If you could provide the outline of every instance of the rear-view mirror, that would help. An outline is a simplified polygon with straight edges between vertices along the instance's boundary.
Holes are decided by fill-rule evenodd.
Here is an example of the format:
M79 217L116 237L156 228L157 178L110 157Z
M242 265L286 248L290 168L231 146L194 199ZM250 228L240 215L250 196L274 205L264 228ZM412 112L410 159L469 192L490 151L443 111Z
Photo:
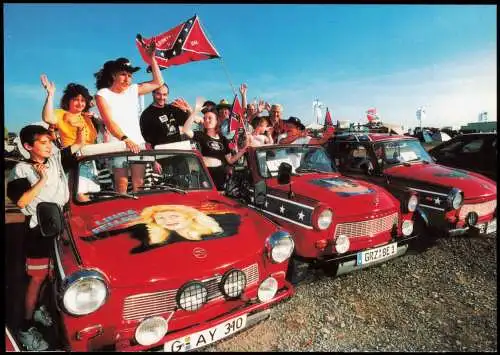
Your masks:
M42 236L47 237L54 237L58 235L62 232L63 226L63 218L62 213L60 208L57 204L49 202L41 202L37 205L37 209L36 211L37 215L38 223L40 227Z

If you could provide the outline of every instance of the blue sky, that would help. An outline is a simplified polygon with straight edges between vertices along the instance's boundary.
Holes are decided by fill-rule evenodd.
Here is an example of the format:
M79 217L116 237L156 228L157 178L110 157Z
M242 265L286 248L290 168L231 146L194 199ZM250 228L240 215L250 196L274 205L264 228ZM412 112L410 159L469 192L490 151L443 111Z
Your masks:
M206 32L223 58L190 63L164 70L163 75L171 90L169 100L181 96L194 105L197 95L217 102L224 97L231 101L233 94L224 66L235 89L243 82L248 84L248 99L260 98L283 105L285 118L295 115L307 124L313 121L313 101L317 98L332 111L334 123L337 119L365 122L365 109L376 107L383 120L411 127L418 125L415 116L416 107L423 106L427 109L423 125L437 126L458 125L477 120L479 111L487 111L490 120L497 120L497 68L496 5L295 5L219 4L4 4L4 110L5 124L10 131L17 131L26 124L40 120L45 93L38 79L44 72L57 86L56 107L66 83L79 82L95 94L94 73L108 60L124 56L143 69L134 75L134 82L151 80L134 42L137 32L147 38L169 30L197 13ZM152 101L149 94L145 99L146 106Z

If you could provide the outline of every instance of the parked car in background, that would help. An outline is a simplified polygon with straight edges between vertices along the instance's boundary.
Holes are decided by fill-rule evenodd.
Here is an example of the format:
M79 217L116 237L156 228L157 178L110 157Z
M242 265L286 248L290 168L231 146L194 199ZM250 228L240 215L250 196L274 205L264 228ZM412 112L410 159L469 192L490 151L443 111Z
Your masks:
M416 193L408 191L400 195L402 203L381 187L341 175L322 147L303 145L272 145L249 148L247 153L239 161L227 185L226 194L248 204L291 232L295 243L295 252L289 272L289 279L293 282L297 282L305 275L304 268L311 266L323 267L329 274L337 275L384 262L392 258L405 254L410 244L417 236L414 227L414 213L417 203ZM255 196L259 197L260 201L255 201Z
M497 133L470 133L456 136L452 139L441 144L431 149L428 153L437 163L448 166L476 172L486 176L496 181L498 168L497 163L498 159L497 142Z
M89 145L84 147L77 166L69 172L70 199L68 208L62 211L52 203L39 203L37 213L43 236L54 239L54 274L51 280L56 303L52 309L53 317L60 326L64 348L73 351L107 350L116 351L182 351L196 349L236 333L269 316L271 306L293 294L294 288L285 278L289 260L294 248L293 240L289 233L253 210L221 195L215 188L199 152L187 142L157 146L154 151L144 149L137 155L131 154L122 142ZM102 179L99 173L111 158L121 158L124 164L142 164L154 167L155 175L146 176L144 187L138 192L118 193L112 187L112 178Z
M393 193L403 187L418 192L419 206L425 213L429 226L433 228L451 235L469 233L478 234L485 234L496 232L496 216L497 198L496 183L485 176L472 172L448 167L435 163L419 141L413 137L370 133L366 134L352 133L346 133L335 137L335 139L330 141L328 151L335 159L340 171L346 175L375 183L386 188Z

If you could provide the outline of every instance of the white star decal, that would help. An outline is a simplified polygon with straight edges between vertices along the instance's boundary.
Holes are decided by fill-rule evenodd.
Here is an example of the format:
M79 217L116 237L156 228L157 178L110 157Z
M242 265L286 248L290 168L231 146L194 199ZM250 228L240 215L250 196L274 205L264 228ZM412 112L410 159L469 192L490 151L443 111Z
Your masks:
M434 200L434 202L436 205L440 205L441 201L439 198L440 197L436 197Z
M181 43L182 43L182 39L178 39L178 42Z
M304 215L302 210L301 210L298 215L299 220L303 220L302 221L304 220L304 216L306 215Z
M265 204L265 208L269 207L268 206L268 202L266 199L264 206Z
M174 55L176 55L176 51L174 49L173 54Z
M280 213L284 214L285 210L285 209L283 205L281 205L280 208Z

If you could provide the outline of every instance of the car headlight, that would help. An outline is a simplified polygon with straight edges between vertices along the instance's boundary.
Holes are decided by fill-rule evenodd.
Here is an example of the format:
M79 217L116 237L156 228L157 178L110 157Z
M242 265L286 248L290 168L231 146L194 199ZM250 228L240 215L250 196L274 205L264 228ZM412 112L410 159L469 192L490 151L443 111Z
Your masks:
M463 195L462 191L454 187L448 195L448 203L450 208L455 209L459 209L463 202Z
M62 297L64 309L69 313L73 315L86 315L96 311L98 309L105 303L108 295L108 290L104 278L99 272L92 270L83 270L75 273L66 280L63 288Z
M319 230L323 230L327 229L330 225L332 221L333 214L331 210L329 209L325 209L319 213L316 223L316 225Z
M475 226L477 223L479 217L477 213L475 212L469 212L466 217L465 220L466 224L469 226Z
M177 294L177 303L180 308L187 311L195 311L201 308L202 305L207 302L208 298L208 291L206 287L203 283L196 281L190 281L184 285L180 288Z
M335 248L337 252L337 253L342 254L348 251L350 246L350 242L349 238L345 235L340 235L336 238L335 243Z
M407 208L409 212L413 212L415 211L418 204L418 197L415 195L411 195L409 199L408 198Z
M268 240L269 246L268 244L269 255L270 259L275 263L280 263L288 259L292 255L294 247L294 243L289 233L281 230L272 234Z
M412 234L413 230L413 221L409 220L404 220L402 224L402 232L404 236L408 236Z
M221 285L221 292L226 296L230 298L236 298L240 296L243 292L246 286L246 277L245 273L240 270L230 270L222 277L220 285Z
M264 303L269 301L274 298L275 295L278 289L278 283L276 279L272 277L268 277L259 285L258 292L258 297L259 301Z
M135 332L135 339L140 345L147 346L154 344L160 341L165 335L167 333L168 327L167 321L163 317L157 316L148 318L141 322Z

